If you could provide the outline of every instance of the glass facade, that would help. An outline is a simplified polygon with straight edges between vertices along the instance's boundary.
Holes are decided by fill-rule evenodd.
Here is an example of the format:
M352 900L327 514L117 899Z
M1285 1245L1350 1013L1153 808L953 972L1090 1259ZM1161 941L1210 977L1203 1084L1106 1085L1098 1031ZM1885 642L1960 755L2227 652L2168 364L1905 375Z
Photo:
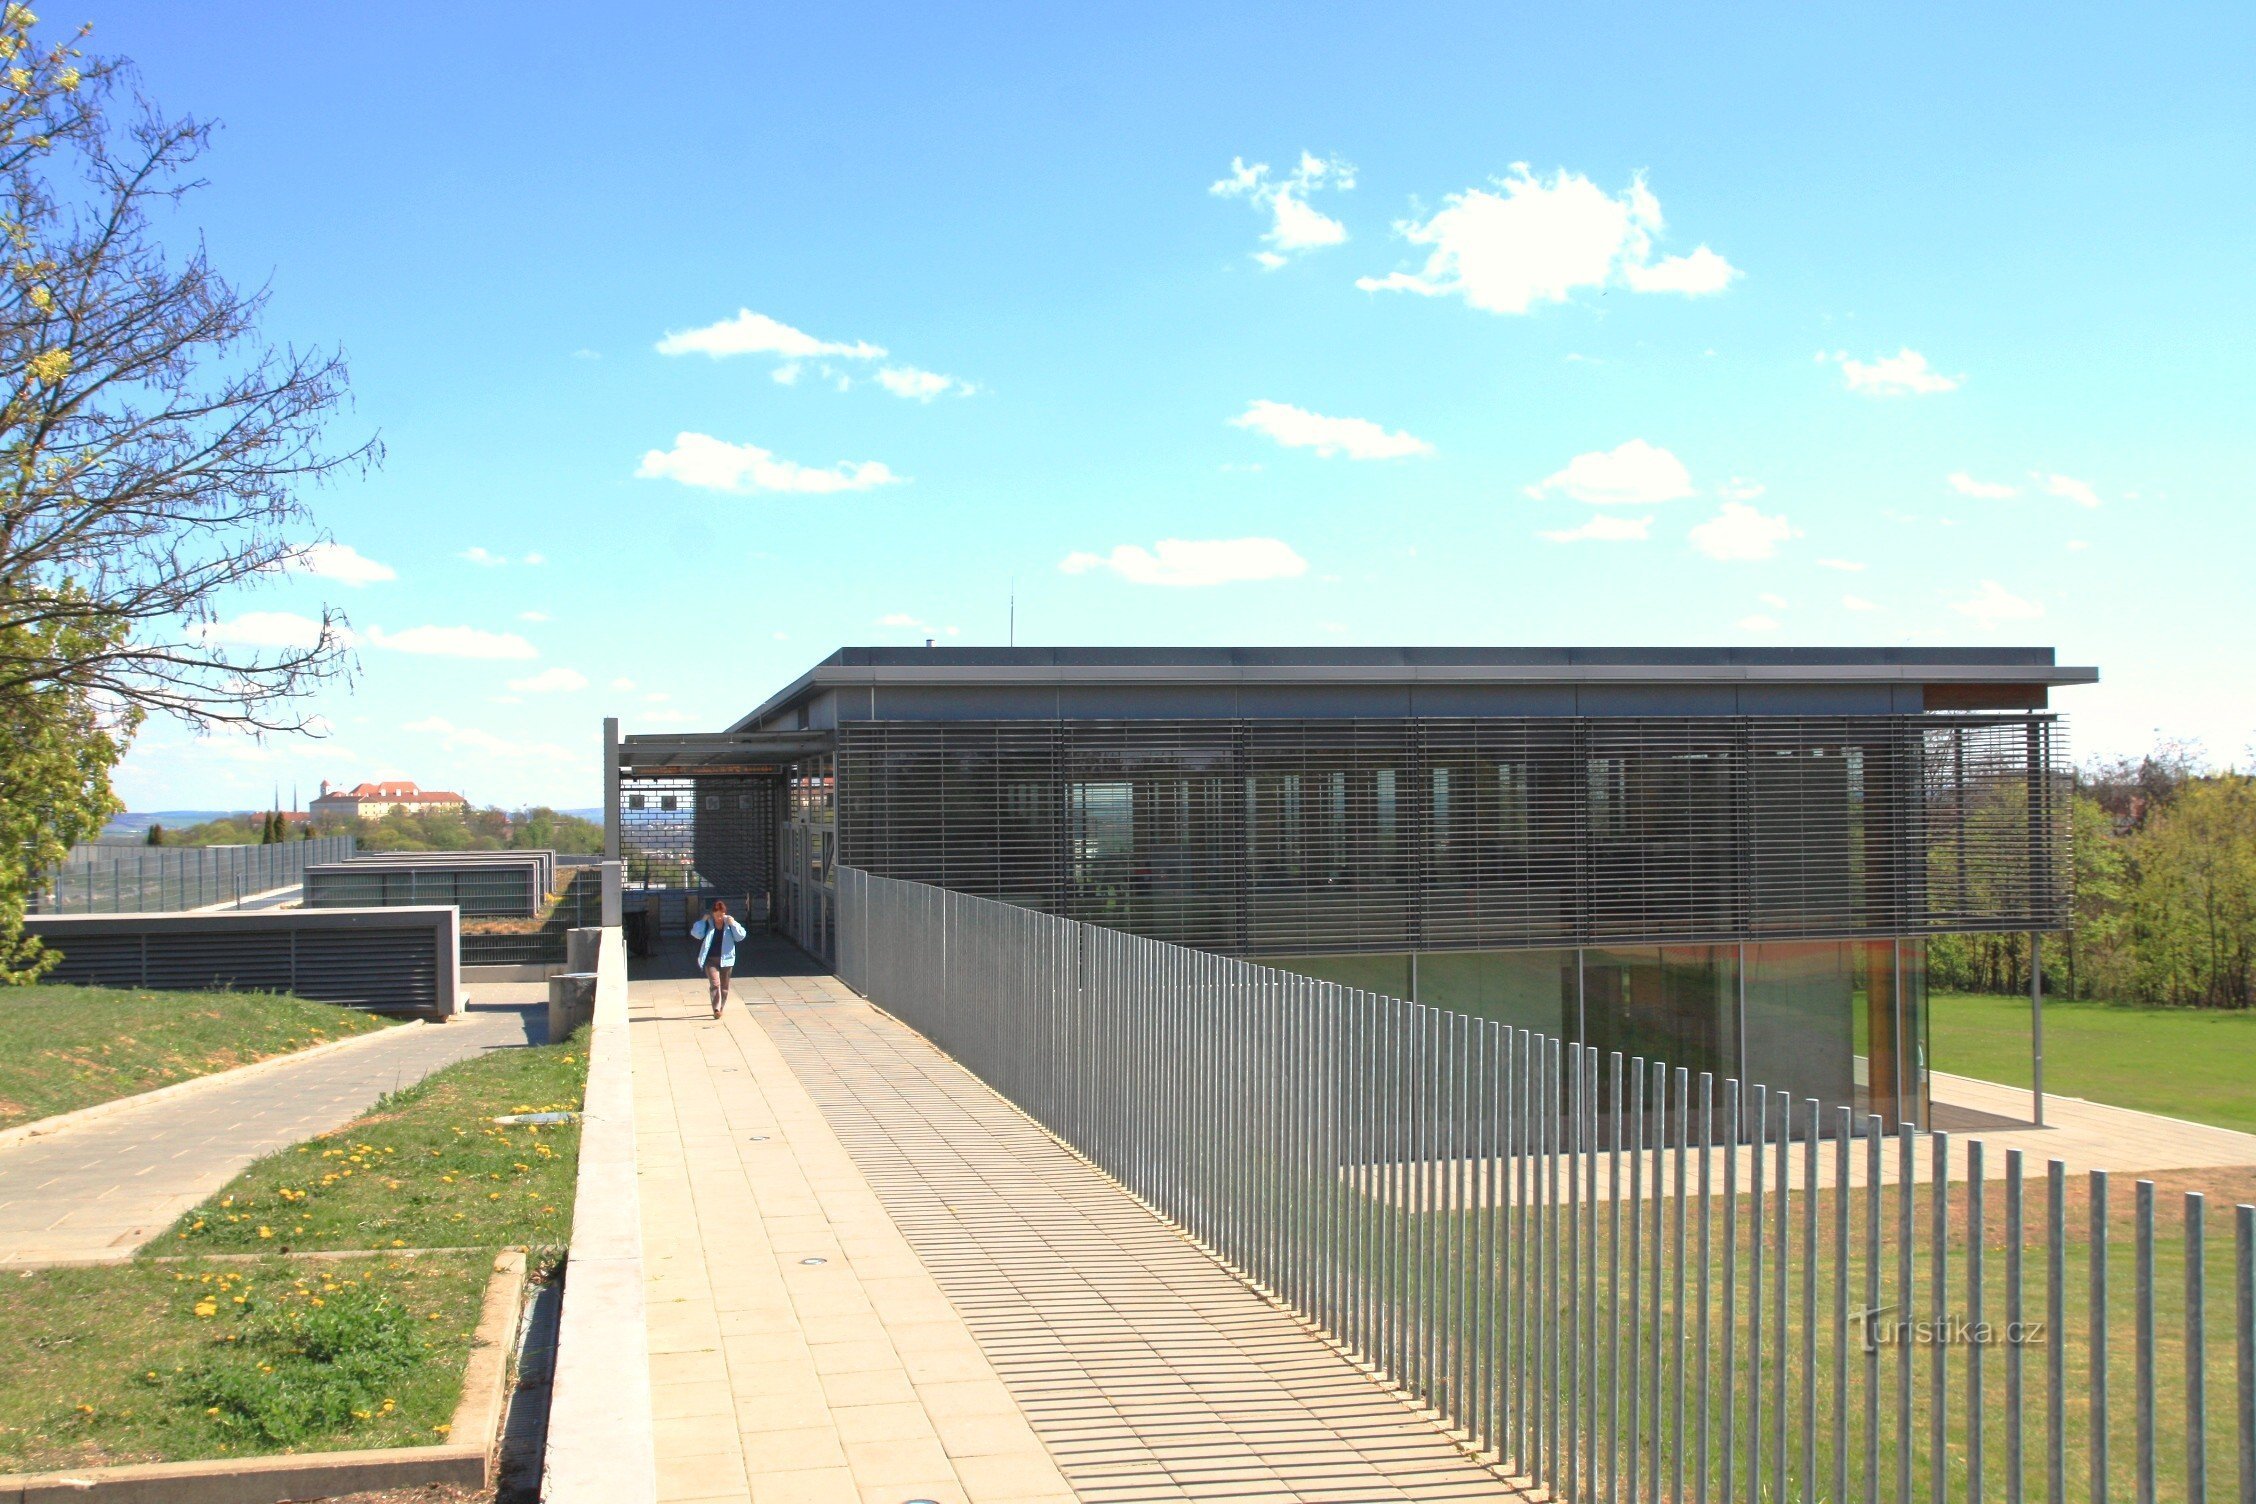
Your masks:
M1859 1133L1868 1115L1879 1115L1886 1129L1928 1126L1924 941L1887 941L1394 953L1262 958L1262 964L1545 1034L1624 1057L1790 1093L1798 1116L1816 1099L1829 1134L1841 1106L1853 1108Z

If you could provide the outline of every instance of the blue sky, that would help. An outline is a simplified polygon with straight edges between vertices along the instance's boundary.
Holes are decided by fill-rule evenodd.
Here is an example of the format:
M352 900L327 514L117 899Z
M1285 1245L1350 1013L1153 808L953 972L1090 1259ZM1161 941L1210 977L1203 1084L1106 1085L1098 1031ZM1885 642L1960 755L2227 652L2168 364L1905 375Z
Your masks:
M1021 643L2047 643L2104 671L2101 688L2061 695L2079 753L2139 750L2160 730L2240 759L2256 735L2247 586L2256 402L2256 200L2246 191L2256 16L2243 7L1763 8L1665 15L1646 7L780 6L182 6L94 3L95 45L134 57L156 99L225 123L184 219L235 277L272 283L275 338L345 347L357 398L338 435L382 434L383 470L313 499L344 555L226 607L245 636L337 603L362 637L357 684L322 696L327 742L250 744L151 726L118 777L133 808L219 807L381 774L452 786L481 802L595 803L599 717L639 730L718 727L842 642L1001 642L1014 578Z

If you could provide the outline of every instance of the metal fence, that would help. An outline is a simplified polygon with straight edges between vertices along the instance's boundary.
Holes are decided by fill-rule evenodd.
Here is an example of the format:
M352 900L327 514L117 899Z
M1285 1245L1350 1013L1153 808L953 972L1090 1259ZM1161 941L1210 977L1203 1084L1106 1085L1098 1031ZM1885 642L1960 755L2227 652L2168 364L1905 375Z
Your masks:
M2256 1499L2256 1209L2241 1204L2212 1238L2206 1197L2181 1188L2167 1217L2155 1181L2138 1180L2127 1203L2104 1172L2081 1175L1944 1133L1891 1135L1839 1108L1542 1035L955 892L841 868L839 973L853 988L916 1028L1135 1194L1441 1417L1509 1473L1575 1501L2004 1501Z
M33 913L109 913L182 911L240 902L243 898L300 884L306 866L348 860L355 854L356 840L350 835L286 841L265 845L185 847L78 846L49 877L32 905Z

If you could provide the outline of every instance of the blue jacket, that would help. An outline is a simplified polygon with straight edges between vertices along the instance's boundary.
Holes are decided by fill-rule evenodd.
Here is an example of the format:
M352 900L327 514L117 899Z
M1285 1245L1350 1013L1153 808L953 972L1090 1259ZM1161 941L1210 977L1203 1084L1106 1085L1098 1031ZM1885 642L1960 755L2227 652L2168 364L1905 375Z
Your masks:
M734 967L737 943L746 937L748 931L732 917L728 917L718 929L707 919L699 919L692 928L691 935L700 941L697 963L701 970L709 964L708 956L716 934L720 942L718 965L725 967Z

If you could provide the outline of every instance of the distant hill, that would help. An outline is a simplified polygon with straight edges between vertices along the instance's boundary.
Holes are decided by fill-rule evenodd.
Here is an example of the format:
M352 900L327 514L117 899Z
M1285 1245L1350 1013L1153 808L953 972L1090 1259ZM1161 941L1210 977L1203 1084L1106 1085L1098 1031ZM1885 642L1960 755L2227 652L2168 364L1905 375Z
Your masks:
M175 810L144 812L126 812L113 816L102 832L104 838L113 838L121 836L143 837L151 824L160 824L170 829L187 827L230 816L242 811L230 810Z

